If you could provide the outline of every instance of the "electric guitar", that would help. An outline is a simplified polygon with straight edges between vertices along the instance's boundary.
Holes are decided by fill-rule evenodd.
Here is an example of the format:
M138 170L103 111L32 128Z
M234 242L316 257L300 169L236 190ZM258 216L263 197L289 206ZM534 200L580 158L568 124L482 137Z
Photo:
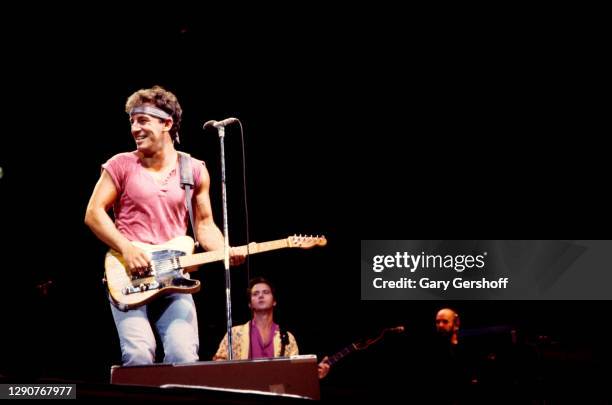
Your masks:
M365 349L381 340L387 332L401 333L405 330L404 326L396 326L398 327L387 328L383 329L379 335L375 338L367 339L361 339L353 343L325 359L325 362L332 366L342 359L348 355L357 351L365 350Z
M151 265L141 274L133 274L126 268L124 258L116 251L111 249L105 256L105 281L112 301L118 309L124 311L144 305L161 296L173 293L194 293L200 290L200 281L191 279L185 274L197 270L199 265L224 260L224 250L192 254L194 250L194 240L188 236L180 236L160 245L154 245L137 242L132 243L147 252L151 255ZM324 236L316 237L294 235L284 239L258 243L253 242L236 248L240 254L247 255L285 248L301 248L305 249L317 246L325 246L327 242Z

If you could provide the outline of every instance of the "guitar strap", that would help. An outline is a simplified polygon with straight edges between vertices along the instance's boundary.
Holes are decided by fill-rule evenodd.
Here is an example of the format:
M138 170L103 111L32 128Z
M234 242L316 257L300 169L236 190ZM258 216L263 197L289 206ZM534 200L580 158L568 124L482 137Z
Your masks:
M280 336L281 340L281 344L280 357L284 357L285 356L285 352L286 344L287 346L289 344L289 340L288 333L285 327L283 326L279 326Z
M186 204L189 214L190 223L194 238L196 249L199 245L197 239L194 218L192 205L192 201L194 182L191 161L191 156L187 153L178 151L179 159L180 181L181 187L185 189Z

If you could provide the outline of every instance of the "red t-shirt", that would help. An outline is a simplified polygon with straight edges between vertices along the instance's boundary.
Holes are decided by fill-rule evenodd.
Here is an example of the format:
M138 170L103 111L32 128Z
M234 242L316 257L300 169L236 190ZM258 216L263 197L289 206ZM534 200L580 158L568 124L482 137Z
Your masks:
M153 244L160 244L187 233L188 221L188 214L185 201L185 191L180 186L180 176L178 164L178 159L175 167L161 183L155 180L151 173L143 167L136 152L128 152L115 155L101 166L109 173L118 191L119 196L114 205L115 224L119 231L130 240ZM191 157L194 182L194 189L198 189L201 183L200 168L205 162ZM192 204L195 208L195 194Z

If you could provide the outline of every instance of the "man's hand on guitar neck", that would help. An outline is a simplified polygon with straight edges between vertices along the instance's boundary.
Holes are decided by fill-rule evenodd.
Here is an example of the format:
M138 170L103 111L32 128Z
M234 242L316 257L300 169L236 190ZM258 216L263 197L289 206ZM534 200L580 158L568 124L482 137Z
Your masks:
M318 365L318 379L322 379L329 373L330 369L330 365L328 362L329 359L328 356L325 356Z
M237 247L231 247L230 250L230 265L232 266L236 266L241 264L245 262L246 258L246 255L240 253L240 249Z

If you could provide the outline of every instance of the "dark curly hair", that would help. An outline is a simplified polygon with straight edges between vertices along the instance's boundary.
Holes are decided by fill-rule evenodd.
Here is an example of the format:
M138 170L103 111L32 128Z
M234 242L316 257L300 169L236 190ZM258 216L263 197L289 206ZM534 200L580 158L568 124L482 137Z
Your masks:
M176 140L180 126L182 114L182 109L175 95L162 87L157 85L148 89L140 89L128 97L125 107L125 111L129 114L132 109L145 104L152 105L170 114L173 120L173 125L169 132L173 140Z

